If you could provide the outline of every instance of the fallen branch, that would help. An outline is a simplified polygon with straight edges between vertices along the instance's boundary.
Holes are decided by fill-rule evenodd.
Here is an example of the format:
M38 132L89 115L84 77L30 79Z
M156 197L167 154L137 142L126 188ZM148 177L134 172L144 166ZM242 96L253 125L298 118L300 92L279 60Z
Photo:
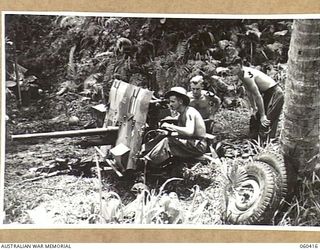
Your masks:
M43 187L39 185L36 185L31 187L35 187L43 189L53 190L62 191L67 191L65 189L61 188L55 188L47 187Z
M68 89L68 87L63 87L63 88L59 90L59 91L55 94L59 96L65 93Z
M65 170L63 171L57 171L47 174L48 175L43 175L29 179L26 179L22 181L11 186L11 188L12 188L19 185L29 182L31 182L44 179L47 178L53 177L62 174L60 175L68 173L71 170Z

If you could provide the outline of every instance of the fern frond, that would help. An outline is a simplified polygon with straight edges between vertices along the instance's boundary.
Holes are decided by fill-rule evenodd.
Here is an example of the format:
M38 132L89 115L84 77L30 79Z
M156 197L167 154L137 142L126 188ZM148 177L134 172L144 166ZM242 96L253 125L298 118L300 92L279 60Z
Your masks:
M216 65L210 62L207 62L207 63L203 68L206 73L210 75L214 74L216 69Z
M239 167L235 166L237 167L232 168L231 172L228 174L228 178L231 183L232 187L235 188L239 187L244 181L248 180L248 176L246 172L243 168Z
M187 50L188 43L187 41L183 41L177 45L176 53L177 57L178 60L185 57Z
M205 62L204 62L200 60L197 60L193 61L194 63L192 67L192 71L198 70L205 66Z
M121 19L122 18L116 18L110 17L112 18L109 18L105 20L104 21L103 25L106 29L107 28L118 25L120 23Z

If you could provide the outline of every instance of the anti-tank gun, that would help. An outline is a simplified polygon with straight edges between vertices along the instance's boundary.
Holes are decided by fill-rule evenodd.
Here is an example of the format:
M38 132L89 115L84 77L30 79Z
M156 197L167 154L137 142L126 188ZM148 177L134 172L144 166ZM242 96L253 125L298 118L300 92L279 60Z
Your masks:
M12 135L11 138L14 141L23 141L33 139L53 138L76 137L85 137L100 136L100 140L91 142L90 146L95 146L100 145L101 147L98 152L107 160L109 156L115 160L107 162L112 165L122 173L129 169L135 169L135 155L139 152L142 142L143 135L148 126L146 124L149 108L150 107L166 106L166 101L162 99L157 99L153 98L153 91L129 84L118 80L114 80L109 95L108 107L105 116L102 128L95 128L78 130L62 131L43 133Z

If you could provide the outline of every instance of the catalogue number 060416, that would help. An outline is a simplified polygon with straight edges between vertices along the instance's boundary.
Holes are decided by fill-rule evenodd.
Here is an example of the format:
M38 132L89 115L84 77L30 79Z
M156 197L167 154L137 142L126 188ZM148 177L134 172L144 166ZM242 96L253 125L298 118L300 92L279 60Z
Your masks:
M304 244L300 244L300 248L305 249L318 249L318 244L312 243L302 243Z

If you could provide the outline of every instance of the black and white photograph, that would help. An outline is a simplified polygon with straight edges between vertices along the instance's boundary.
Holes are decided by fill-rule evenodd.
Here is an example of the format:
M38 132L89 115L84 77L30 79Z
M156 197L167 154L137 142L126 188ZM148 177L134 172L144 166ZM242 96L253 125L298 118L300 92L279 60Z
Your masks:
M167 228L178 226L202 228L239 226L270 226L274 228L317 228L320 224L320 165L319 161L320 59L320 16L261 16L125 14L46 12L4 12L3 16L2 59L2 140L1 219L2 227L22 225L36 226L115 227L121 226Z

